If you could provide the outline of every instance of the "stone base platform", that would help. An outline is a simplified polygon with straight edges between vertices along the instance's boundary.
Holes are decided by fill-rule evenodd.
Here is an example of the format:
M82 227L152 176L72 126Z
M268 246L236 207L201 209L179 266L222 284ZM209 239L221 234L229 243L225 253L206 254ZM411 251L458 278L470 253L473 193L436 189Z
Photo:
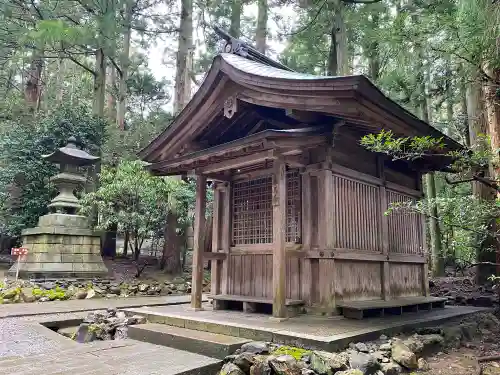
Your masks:
M23 278L83 278L104 277L108 275L108 271L102 259L100 251L100 234L89 229L87 218L83 216L63 214L51 214L40 217L38 227L27 229L22 232L23 246L29 250L26 258L21 264L19 275ZM16 275L17 264L15 262L9 271L9 275Z
M395 316L378 317L359 320L348 319L341 316L332 316L302 315L280 322L270 319L269 315L222 310L212 310L211 304L205 304L202 311L193 311L186 305L147 307L126 309L129 313L145 315L150 323L165 324L171 326L252 340L273 342L280 344L331 351L341 350L348 346L350 342L376 340L382 333L390 336L413 328L434 326L462 318L467 315L489 310L485 308L471 307L446 307L441 309Z

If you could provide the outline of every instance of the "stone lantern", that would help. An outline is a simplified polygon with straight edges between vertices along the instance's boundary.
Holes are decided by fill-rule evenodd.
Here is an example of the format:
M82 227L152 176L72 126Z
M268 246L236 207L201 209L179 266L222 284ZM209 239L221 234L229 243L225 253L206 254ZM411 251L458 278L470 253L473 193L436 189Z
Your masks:
M107 275L108 271L102 259L100 251L100 234L92 230L88 218L78 214L78 210L81 206L74 192L85 185L87 179L81 169L94 164L100 159L78 148L75 137L70 137L67 145L49 154L41 157L60 166L60 172L49 180L58 188L58 195L48 204L49 214L40 217L36 228L25 229L22 233L23 247L28 248L28 255L25 261L21 265L20 276L36 278L55 278L66 277L89 278ZM15 264L8 273L15 273Z

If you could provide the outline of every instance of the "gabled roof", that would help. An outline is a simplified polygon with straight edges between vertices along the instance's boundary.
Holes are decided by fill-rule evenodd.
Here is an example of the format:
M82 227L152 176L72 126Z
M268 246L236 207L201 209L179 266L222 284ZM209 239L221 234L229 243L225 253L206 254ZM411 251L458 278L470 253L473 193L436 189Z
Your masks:
M364 131L377 132L383 129L391 130L399 136L419 136L430 135L434 137L442 137L449 148L455 149L461 146L387 97L363 75L343 76L318 76L290 71L271 66L235 54L223 53L214 58L212 65L201 86L191 100L170 126L138 154L142 159L151 163L172 159L185 144L193 140L208 126L217 126L210 122L223 111L224 103L230 96L258 106L305 111L317 112L345 120L348 125L358 127Z

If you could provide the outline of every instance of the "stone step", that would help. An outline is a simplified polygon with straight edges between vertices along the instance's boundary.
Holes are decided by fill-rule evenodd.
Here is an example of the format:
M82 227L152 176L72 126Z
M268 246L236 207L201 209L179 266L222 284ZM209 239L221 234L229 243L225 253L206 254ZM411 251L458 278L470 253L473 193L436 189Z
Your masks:
M242 338L213 333L154 323L129 326L128 333L129 338L158 345L165 346L211 357L221 359L233 353L245 343L251 341Z

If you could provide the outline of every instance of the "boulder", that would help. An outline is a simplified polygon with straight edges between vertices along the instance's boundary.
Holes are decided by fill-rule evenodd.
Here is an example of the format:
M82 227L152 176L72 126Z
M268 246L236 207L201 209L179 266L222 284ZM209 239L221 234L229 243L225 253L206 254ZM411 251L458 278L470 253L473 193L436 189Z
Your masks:
M272 370L267 361L259 361L261 362L257 362L251 366L250 371L250 375L271 375Z
M363 375L363 373L358 369L348 369L350 370L341 371L336 373L335 375Z
M79 290L74 294L76 295L74 295L76 299L85 299L87 297L88 293L86 290Z
M121 290L119 286L111 286L109 289L109 293L112 294L119 295L121 292Z
M22 288L21 291L20 296L22 300L26 303L30 303L35 301L36 299L34 295L33 297L33 289L31 288Z
M418 368L417 359L415 353L412 352L405 343L398 339L394 339L392 343L392 356L393 360L402 366L408 369L412 370Z
M46 290L51 290L56 288L56 283L52 282L45 282L40 284L40 287Z
M422 353L424 348L424 344L420 341L419 336L415 335L404 340L404 344L409 348L409 350L417 354Z
M87 294L85 298L87 299L91 299L95 297L96 295L96 293L94 289L88 289L87 292Z
M297 364L295 358L289 355L282 355L275 357L271 357L269 360L269 364L272 369L276 375L301 375L302 372L300 367Z
M140 284L138 287L139 292L142 292L143 293L147 291L149 287L149 285L147 284Z
M442 332L446 345L452 346L453 347L457 347L459 346L463 336L462 328L458 325L459 326L447 326L442 328Z
M19 294L20 290L18 287L12 287L7 289L2 292L3 299L13 299Z
M360 353L351 353L349 360L350 366L352 369L356 369L360 370L363 375L374 375L380 369L380 365L376 358L372 355L364 353L358 352Z
M321 351L313 351L310 355L309 362L310 360L310 368L320 375L324 375L335 374L336 371L346 370L348 367L348 358L347 354L342 354L332 353Z
M268 354L269 352L269 344L265 342L257 341L247 343L243 344L241 348L241 352L246 352L256 354Z
M384 375L398 375L402 373L403 372L403 368L397 363L393 361L392 361L388 363L383 363L381 366L381 370Z
M500 375L500 367L497 367L491 364L489 364L485 366L483 370L482 375Z
M475 337L478 333L478 323L476 322L465 322L460 324L460 328L462 332L463 337L467 340L470 340Z
M96 331L93 328L92 330L90 324L86 323L81 323L76 333L75 340L79 343L86 343L91 342L97 339Z
M424 347L423 351L426 351L435 347L441 346L444 345L444 339L442 335L438 334L424 334L426 335L421 335L419 336L419 340L423 343Z
M359 352L368 353L369 351L368 347L365 343L359 342L354 345L355 349L359 351Z
M248 352L244 352L240 354L239 354L234 358L233 363L239 367L244 373L248 374L250 373L250 369L254 363L254 354Z
M114 336L114 340L119 340L126 339L128 336L128 328L125 326L120 326L116 328Z
M225 364L224 365L220 371L220 375L245 375L245 373L237 366L230 362Z
M426 360L423 358L419 358L417 362L418 366L418 370L421 371L426 371L430 370L430 367Z
M383 343L385 344L381 344L379 348L380 351L390 351L391 349L391 343Z

